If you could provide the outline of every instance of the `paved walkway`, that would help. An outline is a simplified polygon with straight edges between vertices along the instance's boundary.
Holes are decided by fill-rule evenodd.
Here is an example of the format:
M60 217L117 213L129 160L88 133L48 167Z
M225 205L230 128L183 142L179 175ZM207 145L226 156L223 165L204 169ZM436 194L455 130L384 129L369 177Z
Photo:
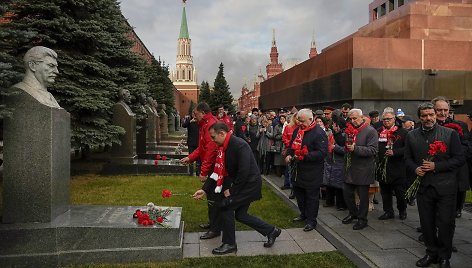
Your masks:
M419 219L416 205L407 209L408 216L407 220L402 221L398 219L398 211L395 220L381 221L377 219L383 212L381 204L376 205L374 212L369 212L368 221L369 227L359 231L352 230L353 224L344 225L340 222L348 213L344 211L338 211L332 207L328 208L323 207L321 201L319 211L317 231L323 236L335 247L342 252L359 267L415 267L415 262L425 255L425 246L417 240L419 233L415 232L419 224ZM461 218L456 220L456 230L453 244L458 248L458 252L453 254L451 260L451 266L460 268L465 267L472 267L472 214L464 211ZM271 185L276 192L291 204L295 204L294 200L287 199L290 190L283 191L278 187L284 183L280 177L270 176L264 176L265 180ZM381 201L380 192L376 197Z
M420 225L416 206L408 207L408 218L404 221L399 220L397 214L395 220L379 221L377 217L383 214L382 205L378 204L373 212L368 212L369 227L359 231L352 230L353 224L344 225L340 221L347 215L347 211L337 211L336 209L323 207L321 201L319 212L317 229L308 233L299 228L283 230L273 247L269 249L262 247L266 239L255 231L237 231L236 236L238 243L238 253L228 255L240 256L298 254L304 253L339 250L359 267L415 267L415 262L425 254L425 246L417 240L419 234L415 229ZM451 260L452 267L471 267L472 259L472 214L464 210L462 218L456 220L456 230L453 244L458 248L458 252L453 254ZM210 251L221 244L221 237L209 240L199 240L199 236L204 233L184 233L183 257L201 257L214 256ZM263 177L278 195L286 201L293 209L297 209L295 200L288 200L289 190L280 190L279 186L284 182L280 177L271 175ZM381 199L380 194L377 194L377 199Z

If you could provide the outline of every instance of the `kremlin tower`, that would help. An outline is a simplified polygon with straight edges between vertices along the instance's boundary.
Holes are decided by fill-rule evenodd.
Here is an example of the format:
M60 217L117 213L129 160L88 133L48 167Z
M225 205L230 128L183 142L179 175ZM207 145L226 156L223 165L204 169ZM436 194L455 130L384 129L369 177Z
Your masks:
M270 55L270 62L271 63L266 66L267 78L268 79L284 71L281 63L278 63L278 53L275 38L275 28L273 31L273 37L271 50Z
M181 116L187 115L191 102L197 104L198 100L198 89L196 69L193 65L193 58L191 52L191 40L189 37L186 14L186 0L183 0L183 8L181 22L180 32L177 44L176 69L170 73L170 78L176 88L183 96L182 100L177 108L180 115Z
M316 47L315 38L314 34L313 32L312 43L311 41L311 46L309 54L309 58L312 58L317 56L318 55Z

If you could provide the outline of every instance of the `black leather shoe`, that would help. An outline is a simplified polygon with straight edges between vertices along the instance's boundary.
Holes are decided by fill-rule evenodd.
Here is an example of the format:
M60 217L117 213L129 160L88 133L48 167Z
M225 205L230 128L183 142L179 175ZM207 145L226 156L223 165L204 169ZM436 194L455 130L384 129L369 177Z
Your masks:
M291 191L291 193L289 195L289 199L294 199L295 197L295 195L293 191Z
M308 232L313 230L314 228L315 230L316 225L310 224L306 224L303 230L304 232Z
M408 204L410 206L415 206L416 204L415 199L413 199L409 201Z
M404 212L400 212L399 215L399 219L402 220L406 220L407 219L407 215L406 211L402 211Z
M236 244L232 245L228 244L222 244L222 245L212 250L212 253L216 255L222 255L230 253L238 251L237 250L237 246Z
M271 233L267 235L268 239L269 240L262 245L267 248L268 248L272 247L275 242L276 238L281 234L281 229L274 227L274 229Z
M342 223L345 224L350 224L353 220L357 219L357 217L353 215L350 214L342 220Z
M209 229L210 228L210 224L208 223L201 223L203 224L199 224L199 227L203 229Z
M456 214L456 218L461 218L462 214L462 211L461 210L457 210Z
M362 220L358 220L354 226L353 225L353 230L360 230L366 228L368 226L367 222Z
M378 216L378 220L383 220L394 219L394 214L392 213L387 213L389 212L385 213L379 217Z
M450 265L450 263L448 259L442 259L440 260L439 261L439 267L442 268L448 268L452 267Z
M375 197L373 200L373 204L379 204L379 202Z
M210 239L220 236L220 232L216 232L209 230L211 231L208 231L204 234L201 236L200 235L200 239L204 240L206 239Z
M422 233L422 228L421 227L417 227L416 230L417 232Z
M347 209L344 207L339 207L338 206L337 211L344 211Z
M280 189L284 190L288 189L291 189L291 187L289 186L284 185L280 187Z
M425 256L416 262L416 266L421 267L427 267L431 264L435 264L438 263L437 258L429 255L425 255Z
M456 253L457 251L458 253L458 250L456 246L452 246L452 252Z
M291 221L296 222L301 222L306 220L306 217L302 216L299 216L295 218Z

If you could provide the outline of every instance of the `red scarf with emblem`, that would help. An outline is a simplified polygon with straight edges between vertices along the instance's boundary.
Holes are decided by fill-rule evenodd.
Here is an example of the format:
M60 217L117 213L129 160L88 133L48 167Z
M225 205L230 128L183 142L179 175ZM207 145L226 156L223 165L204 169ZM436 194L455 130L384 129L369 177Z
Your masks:
M347 135L346 140L346 145L351 144L355 144L356 142L357 134L360 132L369 125L365 121L358 127L354 127L354 125L350 122L347 123L347 126L345 130L345 134Z
M229 141L231 137L231 133L227 133L226 137L224 141L223 145L219 146L217 150L217 155L214 168L214 172L210 175L210 178L216 181L216 184L215 193L221 193L224 179L224 177L228 175L225 166L225 153L228 146Z
M300 150L302 147L302 143L305 132L309 131L315 127L317 125L315 120L313 120L313 121L309 126L304 129L301 129L299 126L297 135L292 143L291 148L294 150Z
M394 134L393 133L398 130L398 126L393 126L389 129L385 128L385 126L384 125L379 133L379 137L378 141L381 142L387 142L387 144L393 144L393 138Z

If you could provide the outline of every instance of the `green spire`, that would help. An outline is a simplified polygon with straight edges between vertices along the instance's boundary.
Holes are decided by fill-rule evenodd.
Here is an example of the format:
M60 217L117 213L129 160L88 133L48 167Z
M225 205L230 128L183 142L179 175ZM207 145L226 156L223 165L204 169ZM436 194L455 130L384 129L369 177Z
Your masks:
M186 15L185 6L185 2L184 4L183 10L182 14L181 25L179 38L184 38L188 39L189 37L187 22Z

